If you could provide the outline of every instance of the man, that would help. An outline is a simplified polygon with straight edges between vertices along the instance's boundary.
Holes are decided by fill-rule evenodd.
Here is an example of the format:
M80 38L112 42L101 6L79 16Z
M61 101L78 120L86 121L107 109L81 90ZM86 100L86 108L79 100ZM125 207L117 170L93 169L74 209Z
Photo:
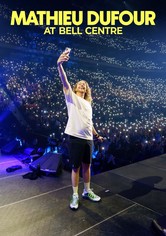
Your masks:
M92 110L91 103L92 99L91 94L91 90L87 82L82 80L75 84L73 91L68 80L62 64L69 60L69 51L64 51L58 59L57 64L59 73L63 86L63 90L67 107L68 115L68 120L66 128L65 133L69 135L70 159L71 159L72 169L71 179L72 181L73 194L70 203L70 209L78 209L79 203L78 188L80 167L82 163L82 171L84 183L84 190L81 197L97 202L102 199L90 189L90 168L92 153L93 135L102 142L103 138L96 131L93 126L92 119Z

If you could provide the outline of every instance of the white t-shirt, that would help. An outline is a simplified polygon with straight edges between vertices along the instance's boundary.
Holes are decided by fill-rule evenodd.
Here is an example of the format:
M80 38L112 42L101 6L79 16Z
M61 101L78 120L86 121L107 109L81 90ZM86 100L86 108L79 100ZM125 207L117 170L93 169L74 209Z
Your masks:
M65 133L69 135L84 139L91 140L93 139L92 130L92 108L90 103L84 99L78 96L72 91L71 86L67 92L67 95L65 92L65 98L67 107L68 115L68 121L66 126Z

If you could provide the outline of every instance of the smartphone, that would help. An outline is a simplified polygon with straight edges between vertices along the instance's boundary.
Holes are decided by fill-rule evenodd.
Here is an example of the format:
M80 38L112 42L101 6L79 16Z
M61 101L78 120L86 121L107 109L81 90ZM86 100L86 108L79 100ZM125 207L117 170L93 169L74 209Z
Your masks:
M71 48L67 47L66 47L64 51L66 53L70 54L71 50Z

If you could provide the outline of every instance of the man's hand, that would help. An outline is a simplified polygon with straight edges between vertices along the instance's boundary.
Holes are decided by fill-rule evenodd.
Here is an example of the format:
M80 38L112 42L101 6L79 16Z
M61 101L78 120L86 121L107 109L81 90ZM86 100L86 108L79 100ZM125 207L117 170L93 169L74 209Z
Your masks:
M102 142L104 141L104 137L100 136L99 135L98 139L101 143Z
M67 62L68 61L70 57L69 56L69 52L63 52L59 57L57 61L57 65L59 66L60 65L64 62Z

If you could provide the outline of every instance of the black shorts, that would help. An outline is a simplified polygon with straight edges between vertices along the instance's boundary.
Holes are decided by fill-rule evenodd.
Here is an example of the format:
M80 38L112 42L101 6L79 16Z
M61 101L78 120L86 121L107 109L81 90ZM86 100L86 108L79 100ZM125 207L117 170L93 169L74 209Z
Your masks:
M78 137L69 136L69 151L71 167L74 168L79 168L81 165L81 163L90 164L92 159L93 143L93 141L92 140L88 140L77 138Z

